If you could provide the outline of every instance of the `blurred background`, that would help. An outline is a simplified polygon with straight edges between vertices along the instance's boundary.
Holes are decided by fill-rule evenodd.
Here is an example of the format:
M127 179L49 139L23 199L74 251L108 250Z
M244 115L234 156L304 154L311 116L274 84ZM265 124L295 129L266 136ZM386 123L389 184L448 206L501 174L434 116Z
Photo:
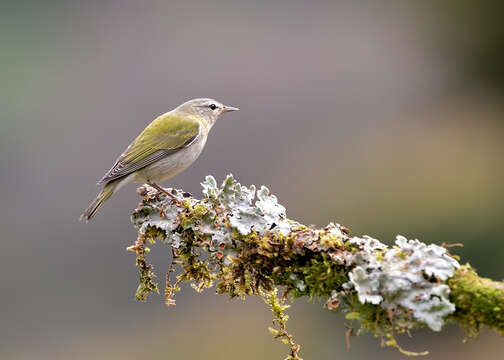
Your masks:
M0 359L284 359L287 349L267 332L271 319L269 309L257 298L230 301L211 290L199 295L187 286L177 297L177 307L166 309L161 297L154 296L145 304L134 301L137 279L134 254L124 251L137 237L128 217L139 201L134 185L121 190L89 225L76 220L99 189L94 185L131 141L152 119L193 97L212 97L243 110L221 118L213 129L205 150L193 166L167 184L200 195L199 182L209 173L220 181L231 171L243 184L266 184L287 208L289 217L321 227L333 220L350 228L354 234L368 234L391 245L397 233L429 243L456 242L465 246L454 251L486 277L503 279L504 147L504 6L502 1L245 1L4 1L0 6L0 188L3 205L0 210ZM404 359L397 351L379 348L379 341L368 334L352 339L352 350L345 350L344 318L324 310L319 303L299 299L290 310L290 327L305 359ZM399 338L406 349L416 351L430 350L429 359L501 358L504 340L486 330L475 340L462 345L463 331L452 325L439 334L428 331L416 332L413 339ZM154 247L151 257L160 276L168 269L169 250L164 246Z

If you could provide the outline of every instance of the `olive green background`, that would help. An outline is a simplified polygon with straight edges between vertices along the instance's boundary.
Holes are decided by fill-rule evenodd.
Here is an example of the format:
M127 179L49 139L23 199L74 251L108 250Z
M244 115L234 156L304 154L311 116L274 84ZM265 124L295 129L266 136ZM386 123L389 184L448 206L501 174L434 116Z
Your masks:
M193 97L212 97L243 110L218 119L203 153L193 166L167 184L200 195L199 182L209 173L221 181L230 171L244 184L268 185L286 207L290 217L319 227L335 220L358 234L368 234L390 244L398 233L430 243L461 242L465 247L454 251L488 277L503 279L504 147L504 7L500 1L364 1L237 1L5 1L0 4L0 329L0 359L284 359L287 348L269 335L270 312L259 299L229 300L210 291L198 295L188 286L177 297L177 306L166 310L161 297L152 296L146 304L133 301L137 282L134 255L124 250L136 237L128 216L139 200L133 185L121 190L89 225L76 221L98 190L94 185L124 148L154 117ZM379 348L379 340L367 335L352 339L352 349L345 350L344 319L323 309L320 303L299 299L290 310L290 327L305 359L403 359L395 350ZM431 350L428 359L499 359L504 349L504 340L486 330L477 340L462 345L463 331L450 325L439 334L428 331L414 332L414 338L400 337L400 343L410 351ZM168 268L169 250L161 246L153 248L152 258L160 275Z

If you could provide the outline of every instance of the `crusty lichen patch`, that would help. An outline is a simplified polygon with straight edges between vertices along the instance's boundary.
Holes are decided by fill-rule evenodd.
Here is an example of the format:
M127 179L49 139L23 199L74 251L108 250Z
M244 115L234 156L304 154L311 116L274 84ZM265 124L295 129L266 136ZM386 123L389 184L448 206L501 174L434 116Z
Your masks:
M489 280L481 279L467 267L463 267L442 247L398 236L392 248L371 237L350 237L348 228L332 223L322 229L314 229L287 218L285 209L264 185L257 192L254 186L244 187L229 174L220 187L212 176L208 176L202 184L204 198L183 197L181 190L172 190L182 201L176 202L145 184L137 191L144 198L131 217L143 243L160 241L170 246L174 259L173 265L182 268L173 285L168 279L165 289L166 304L174 305L173 298L180 282L189 280L198 291L216 284L218 293L226 293L231 297L260 296L271 303L271 295L276 285L284 287L284 298L305 296L323 298L329 310L347 312L347 318L360 321L361 329L389 339L386 343L403 351L395 342L393 334L425 326L437 331L441 330L447 319L455 319L473 332L484 324L502 332L503 296L497 306L494 300L504 291L496 285L489 288ZM137 252L140 282L137 298L144 301L149 292L157 291L152 268L145 260L147 248L136 245L128 249ZM484 308L485 315L476 314ZM467 294L473 294L477 300Z
M360 304L370 303L381 307L396 321L402 324L391 330L402 331L415 327L419 323L424 324L436 331L440 331L447 316L455 311L455 307L449 300L450 289L445 282L459 266L458 262L448 255L445 248L435 245L427 245L417 240L408 240L402 236L398 236L394 247L390 249L379 241L368 237L350 239L349 243L358 245L360 251L348 254L345 260L347 265L354 266L349 273L350 282L343 284L344 291L334 290L328 301L329 305L336 302L350 306L356 293Z

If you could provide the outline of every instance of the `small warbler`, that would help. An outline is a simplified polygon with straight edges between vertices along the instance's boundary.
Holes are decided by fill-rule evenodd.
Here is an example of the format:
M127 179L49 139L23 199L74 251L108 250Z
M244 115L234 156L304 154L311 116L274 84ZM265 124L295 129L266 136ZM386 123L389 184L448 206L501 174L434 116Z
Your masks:
M197 158L205 145L209 132L219 116L226 112L239 110L238 108L227 106L213 99L202 98L191 100L160 116L150 123L119 157L111 168L98 183L98 185L105 184L102 190L81 216L81 220L90 220L107 200L120 188L126 184L134 182L147 183L158 190L165 193L175 199L175 197L157 185L157 183L171 178L189 167Z

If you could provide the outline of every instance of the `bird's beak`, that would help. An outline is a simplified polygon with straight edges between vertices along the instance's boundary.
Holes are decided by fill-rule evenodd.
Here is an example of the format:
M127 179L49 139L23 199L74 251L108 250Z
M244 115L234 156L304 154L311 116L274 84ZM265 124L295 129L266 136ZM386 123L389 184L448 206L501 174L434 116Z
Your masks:
M223 112L228 112L241 110L239 108L235 107L228 106L224 106L223 108Z

